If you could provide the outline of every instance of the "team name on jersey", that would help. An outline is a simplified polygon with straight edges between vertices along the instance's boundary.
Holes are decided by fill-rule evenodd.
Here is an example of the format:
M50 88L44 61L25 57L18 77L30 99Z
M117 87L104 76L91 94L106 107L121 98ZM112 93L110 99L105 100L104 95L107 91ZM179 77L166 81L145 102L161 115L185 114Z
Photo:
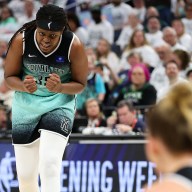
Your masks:
M26 64L26 66L30 71L37 72L54 73L52 72L54 72L58 74L62 74L60 75L64 74L64 70L62 69L57 68L49 66L50 65L40 64Z

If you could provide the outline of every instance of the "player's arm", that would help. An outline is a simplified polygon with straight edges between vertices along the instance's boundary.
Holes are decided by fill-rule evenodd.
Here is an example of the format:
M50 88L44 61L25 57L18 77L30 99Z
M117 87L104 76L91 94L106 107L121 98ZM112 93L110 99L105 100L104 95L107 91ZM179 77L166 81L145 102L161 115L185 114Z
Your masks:
M51 74L47 81L46 86L48 90L54 92L58 92L68 94L76 94L81 92L85 88L87 81L88 69L88 65L87 56L86 54L83 46L77 37L75 35L75 38L72 45L69 60L70 58L71 64L71 70L72 78L70 82L66 83L61 83L61 81L59 75L55 74L56 73Z
M7 54L5 61L4 76L7 86L12 89L18 91L33 93L36 89L36 84L34 78L31 76L26 76L23 82L19 77L21 72L22 66L22 59L23 49L22 34L18 34L12 41Z
M75 37L71 50L70 58L71 62L72 80L70 88L69 86L68 88L70 92L73 91L73 87L74 88L76 93L82 92L84 88L85 88L87 83L88 69L88 61L87 56L85 52L85 50L82 44L78 38L76 37Z

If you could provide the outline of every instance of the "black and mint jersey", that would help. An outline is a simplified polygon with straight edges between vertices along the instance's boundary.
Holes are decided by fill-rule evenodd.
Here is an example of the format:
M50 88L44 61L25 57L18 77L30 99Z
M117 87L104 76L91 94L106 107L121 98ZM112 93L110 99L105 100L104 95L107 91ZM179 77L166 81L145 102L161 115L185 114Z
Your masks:
M39 137L38 131L41 129L46 129L46 130L55 132L64 136L68 136L71 131L74 117L75 109L75 95L71 95L59 93L50 92L46 87L46 81L50 73L55 73L59 75L62 83L66 83L71 81L71 64L69 59L70 51L73 42L74 36L73 32L68 31L64 31L60 39L58 46L50 53L46 55L41 51L36 41L36 30L29 33L27 39L23 44L23 58L21 78L24 79L26 75L31 75L35 78L37 85L37 90L32 94L27 93L18 91L15 92L14 97L12 109L13 137L13 144L27 144L32 142Z
M23 69L22 78L24 79L25 75L33 75L36 80L38 86L38 90L33 94L44 96L51 95L55 94L50 92L45 88L46 80L49 76L50 73L56 73L60 76L62 83L69 82L71 79L70 63L69 58L69 52L73 35L73 33L69 31L65 31L60 39L58 46L49 54L45 55L40 49L36 41L36 31L31 34L30 36L30 33L26 43L25 44L23 58Z

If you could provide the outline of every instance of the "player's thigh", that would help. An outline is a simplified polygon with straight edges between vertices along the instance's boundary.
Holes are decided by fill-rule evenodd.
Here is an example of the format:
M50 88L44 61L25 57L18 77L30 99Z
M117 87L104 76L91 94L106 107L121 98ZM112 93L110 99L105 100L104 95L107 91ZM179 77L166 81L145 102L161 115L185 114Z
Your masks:
M36 177L38 176L39 158L39 139L34 142L28 145L14 145L15 154L16 160L16 164L17 172L18 176L22 177L28 179L26 178Z
M48 161L61 161L63 156L64 151L68 141L68 137L65 137L57 133L45 130L41 130L40 143L40 162L41 160Z

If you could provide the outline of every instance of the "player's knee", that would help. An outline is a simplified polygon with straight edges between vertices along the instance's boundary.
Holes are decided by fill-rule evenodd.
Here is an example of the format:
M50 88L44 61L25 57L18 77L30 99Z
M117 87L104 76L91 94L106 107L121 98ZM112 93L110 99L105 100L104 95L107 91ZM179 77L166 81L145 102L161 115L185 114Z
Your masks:
M58 176L60 173L60 163L58 159L56 158L47 158L49 159L45 158L47 159L41 159L40 162L40 168L39 166L40 174L41 176L50 177Z

